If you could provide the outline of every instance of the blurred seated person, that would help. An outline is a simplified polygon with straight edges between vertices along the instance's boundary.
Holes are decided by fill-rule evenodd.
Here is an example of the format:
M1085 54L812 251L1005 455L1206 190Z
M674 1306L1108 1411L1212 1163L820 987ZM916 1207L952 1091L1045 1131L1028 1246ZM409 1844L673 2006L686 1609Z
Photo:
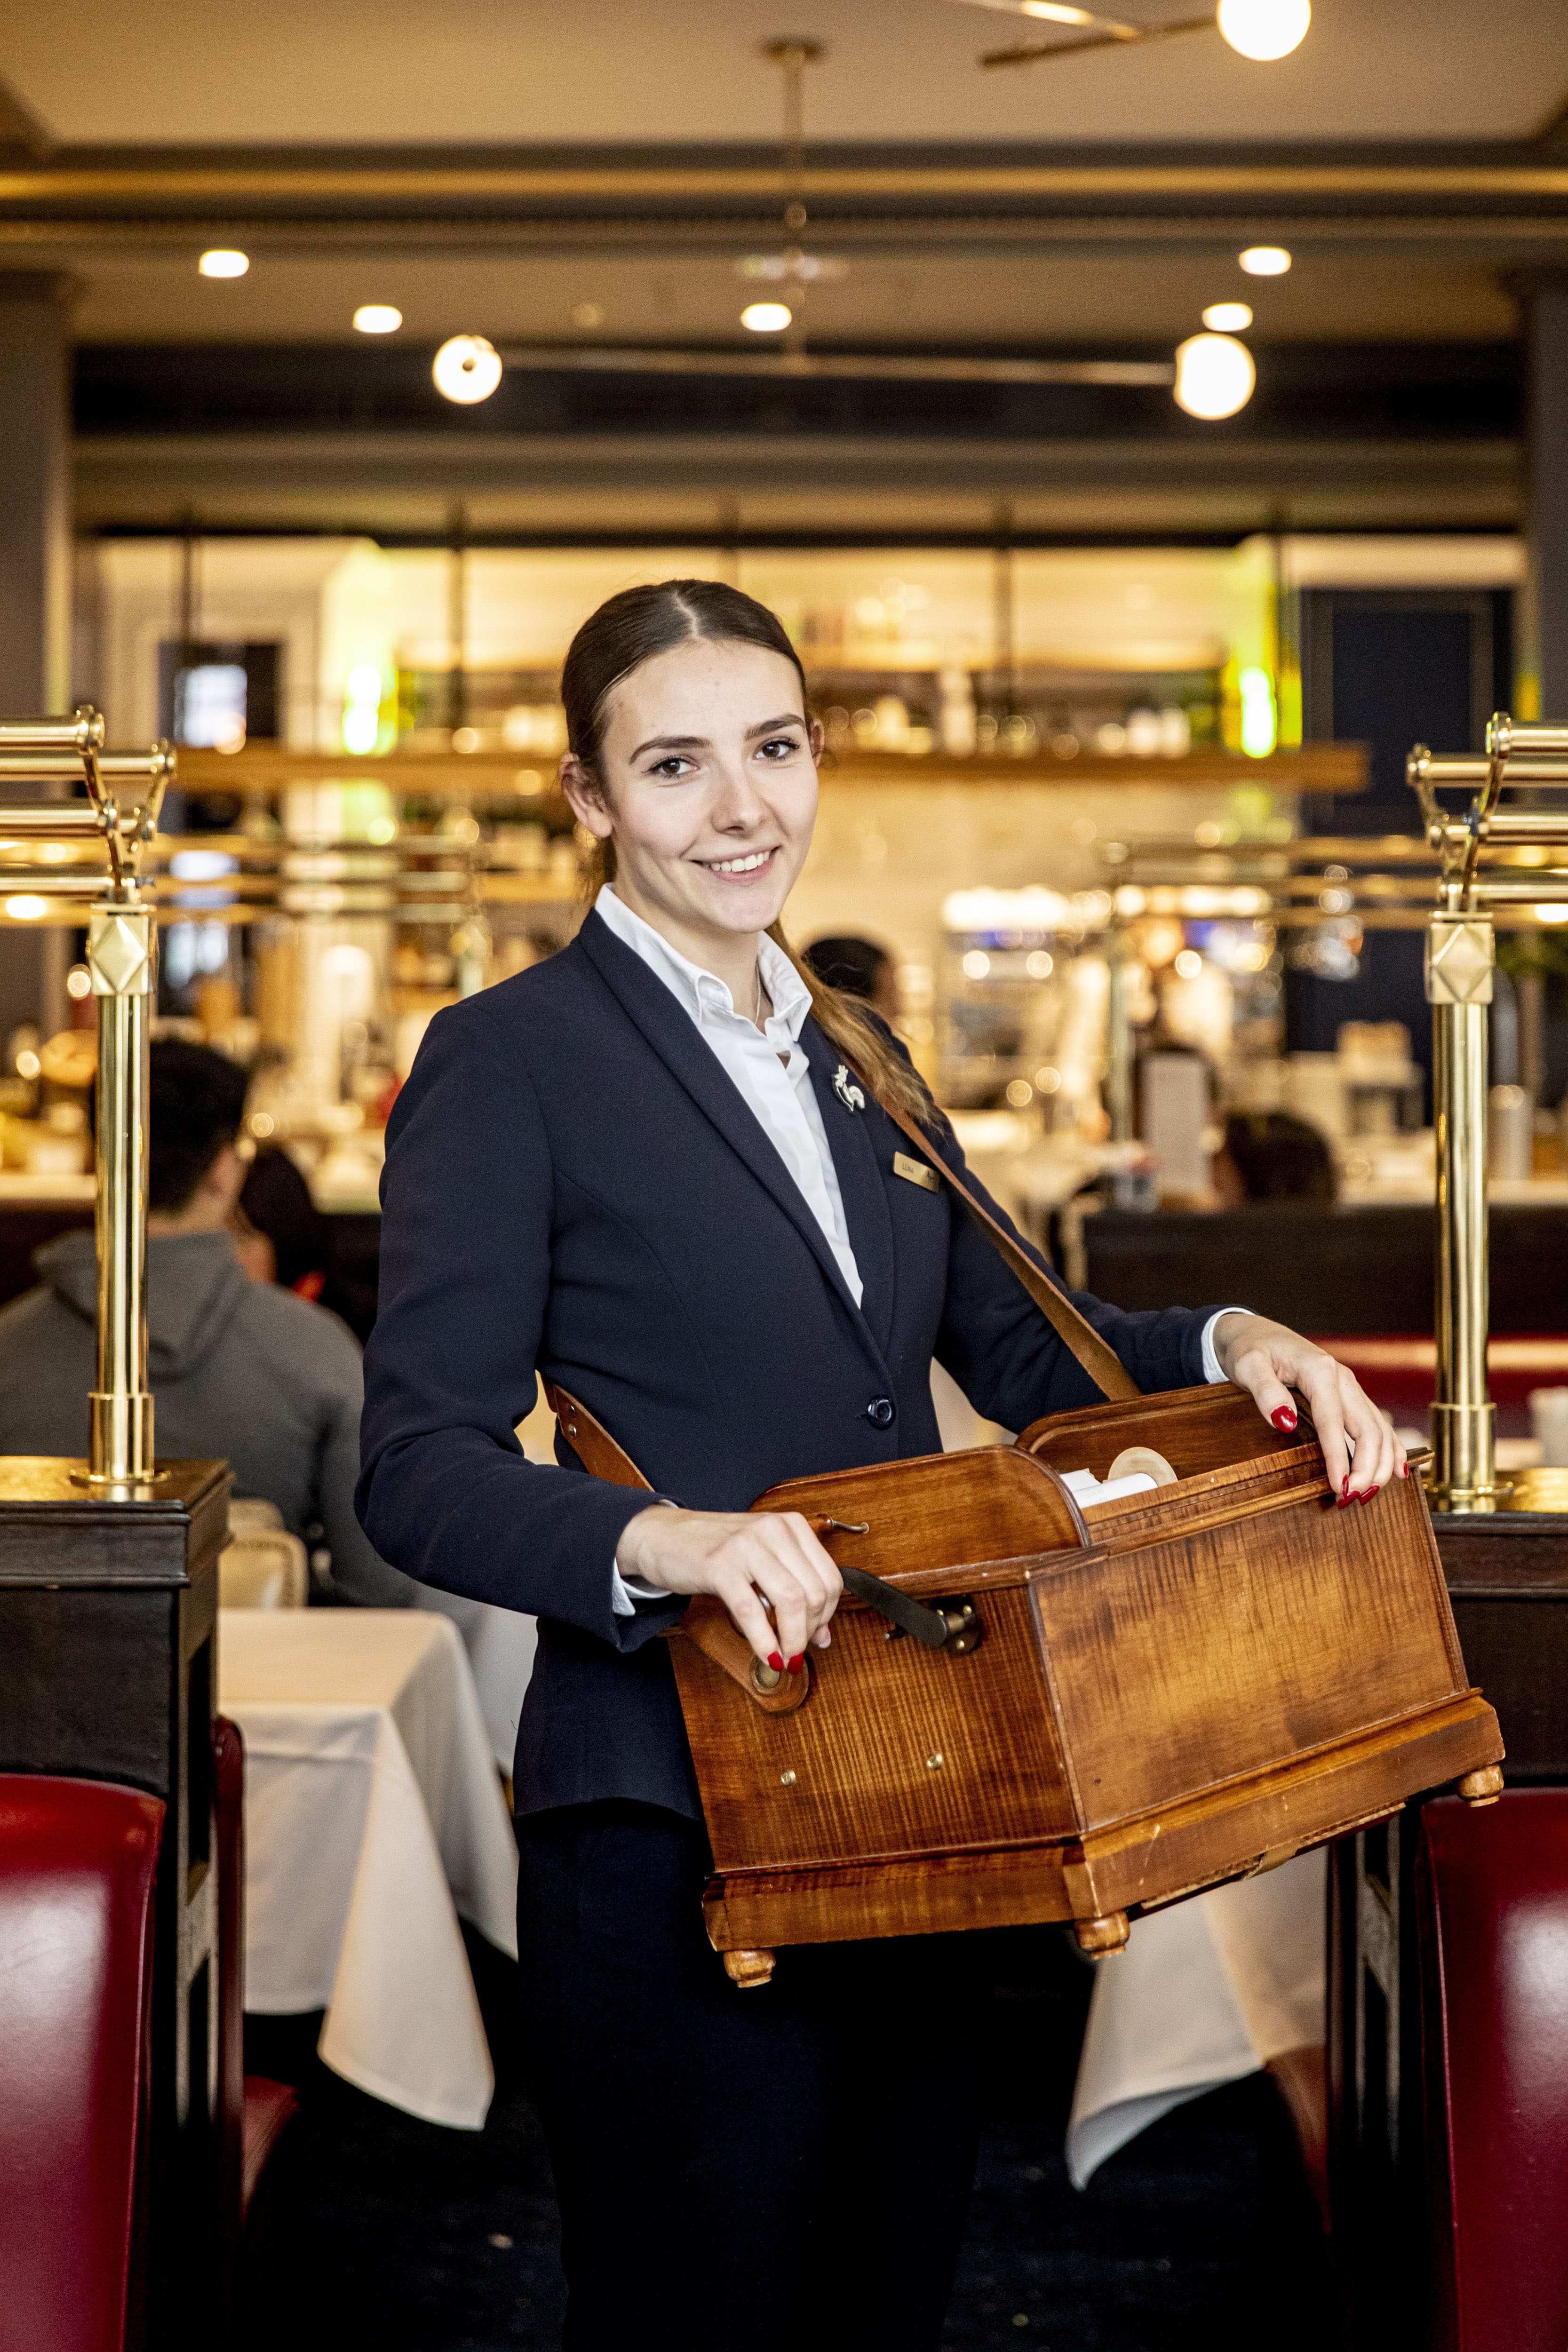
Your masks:
M1337 1171L1329 1144L1318 1128L1285 1112L1232 1113L1226 1118L1223 1144L1213 1163L1213 1182L1222 1206L1226 1208L1258 1202L1293 1202L1331 1203L1338 1196Z
M296 1536L320 1526L330 1549L334 1590L342 1599L381 1608L413 1605L420 1588L381 1560L360 1530L353 1509L362 1397L360 1347L334 1315L286 1289L246 1278L229 1226L246 1172L237 1149L248 1084L244 1071L211 1048L171 1041L152 1046L148 1274L149 1368L159 1457L226 1458L234 1470L236 1496L269 1500ZM79 1457L87 1439L87 1396L95 1381L96 1261L94 1234L78 1231L58 1237L34 1255L42 1285L0 1310L0 1451Z
M279 1285L310 1302L320 1301L326 1286L330 1243L327 1222L315 1206L306 1178L286 1150L274 1145L258 1148L246 1172L235 1208L231 1227L239 1263L252 1281Z
M890 1025L898 1022L902 1011L893 959L889 951L870 941L853 935L822 937L805 950L803 959L816 978L825 984L868 1003Z

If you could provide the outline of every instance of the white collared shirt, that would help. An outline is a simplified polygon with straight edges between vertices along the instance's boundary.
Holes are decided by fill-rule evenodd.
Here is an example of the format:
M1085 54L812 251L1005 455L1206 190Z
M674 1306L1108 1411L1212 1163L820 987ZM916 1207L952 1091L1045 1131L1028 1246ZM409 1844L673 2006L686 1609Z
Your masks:
M718 977L688 961L606 886L599 894L595 909L605 925L653 971L681 1003L776 1150L826 1240L857 1306L862 1301L863 1284L849 1240L839 1181L811 1079L809 1055L798 1041L811 1004L810 992L791 961L765 933L759 940L759 972L773 1011L763 1030L735 1006L729 987Z

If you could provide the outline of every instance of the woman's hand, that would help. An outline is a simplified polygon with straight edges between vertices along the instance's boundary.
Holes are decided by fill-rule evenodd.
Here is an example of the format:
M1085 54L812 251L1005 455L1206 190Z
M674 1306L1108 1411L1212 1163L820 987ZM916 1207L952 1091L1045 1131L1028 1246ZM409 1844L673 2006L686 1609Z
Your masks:
M1223 1316L1214 1329L1214 1351L1226 1377L1253 1395L1263 1416L1284 1432L1295 1427L1297 1415L1289 1390L1295 1387L1308 1401L1330 1480L1342 1505L1367 1500L1394 1475L1407 1475L1405 1449L1387 1418L1365 1394L1352 1373L1321 1348L1279 1323L1254 1315L1237 1313Z
M795 1513L707 1513L660 1506L646 1509L626 1525L617 1548L616 1562L622 1575L665 1591L686 1594L710 1593L721 1601L758 1659L765 1664L799 1673L808 1643L824 1648L832 1641L828 1624L843 1591L837 1569L804 1517Z

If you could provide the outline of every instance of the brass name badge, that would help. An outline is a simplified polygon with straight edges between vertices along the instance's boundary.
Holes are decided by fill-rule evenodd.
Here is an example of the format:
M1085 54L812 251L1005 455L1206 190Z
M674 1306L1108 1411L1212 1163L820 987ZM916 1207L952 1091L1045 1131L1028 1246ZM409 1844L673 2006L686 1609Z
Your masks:
M898 1176L932 1192L939 1192L941 1180L932 1167L900 1152L895 1154L892 1161L893 1172Z

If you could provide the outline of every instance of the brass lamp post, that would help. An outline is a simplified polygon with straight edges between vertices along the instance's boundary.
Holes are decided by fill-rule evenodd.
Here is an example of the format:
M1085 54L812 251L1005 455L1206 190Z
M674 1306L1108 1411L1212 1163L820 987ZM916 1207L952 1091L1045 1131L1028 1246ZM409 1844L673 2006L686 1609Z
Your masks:
M1489 1398L1487 1359L1489 1315L1487 1170L1489 1017L1495 962L1494 911L1521 904L1568 903L1568 869L1531 867L1528 877L1481 859L1488 853L1568 845L1568 808L1500 805L1510 788L1568 785L1568 727L1517 726L1507 714L1497 714L1489 724L1486 757L1439 757L1417 745L1407 761L1407 780L1418 795L1430 845L1440 859L1436 902L1427 931L1426 992L1433 1008L1437 1239L1436 1293L1436 1373L1430 1489L1435 1507L1455 1513L1488 1513L1528 1501L1495 1467L1495 1411ZM1470 805L1462 816L1451 815L1436 799L1439 787L1470 786Z
M10 842L45 841L102 845L108 870L100 880L46 865L35 869L5 868L6 882L48 900L89 898L87 964L98 1013L96 1100L97 1379L89 1398L89 1460L82 1482L108 1489L131 1489L155 1480L153 1397L147 1386L146 1274L149 1048L156 982L156 914L149 889L140 879L141 855L156 832L160 804L174 772L174 753L162 741L142 753L107 753L101 714L84 705L70 718L0 723L0 781L82 784L88 803L62 801L0 807L0 836ZM119 793L139 788L139 801L122 812Z

